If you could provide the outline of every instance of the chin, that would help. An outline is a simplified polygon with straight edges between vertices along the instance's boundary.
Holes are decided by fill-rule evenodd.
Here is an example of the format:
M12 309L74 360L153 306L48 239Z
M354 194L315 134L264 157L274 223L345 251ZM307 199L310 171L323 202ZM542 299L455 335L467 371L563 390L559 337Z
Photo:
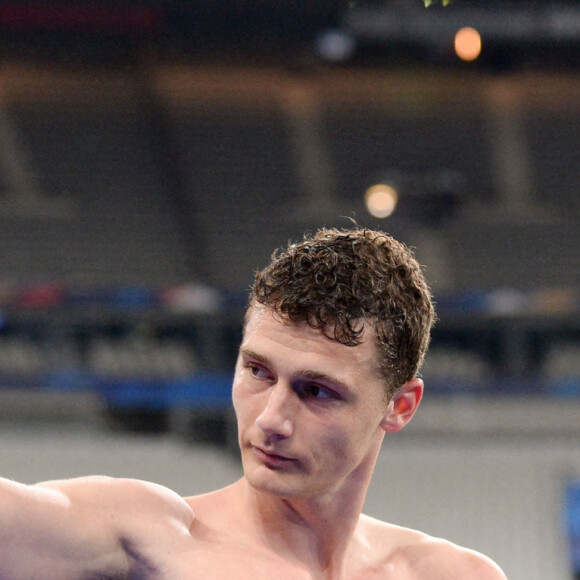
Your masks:
M315 498L318 494L312 487L311 482L306 481L305 476L274 471L262 466L245 472L245 477L251 487L257 491L280 499L289 500L307 500Z
M258 491L282 498L289 498L301 496L300 490L302 486L296 475L279 470L275 470L263 465L252 462L243 462L244 475L250 486Z
M246 478L253 489L264 494L279 498L288 500L302 498L304 497L304 495L297 486L273 481L265 481L265 478L247 478Z

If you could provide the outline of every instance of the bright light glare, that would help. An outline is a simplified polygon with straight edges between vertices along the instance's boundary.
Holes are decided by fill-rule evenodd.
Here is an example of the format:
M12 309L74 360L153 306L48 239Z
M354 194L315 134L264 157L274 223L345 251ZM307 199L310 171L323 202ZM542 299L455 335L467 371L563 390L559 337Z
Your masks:
M470 27L464 27L457 32L455 38L455 51L459 58L465 61L472 61L477 59L481 53L482 45L481 37L478 31Z
M387 184L378 184L369 188L365 194L365 201L368 212L373 216L379 218L385 218L390 216L396 208L398 197L397 191L391 186Z
M354 53L356 48L354 39L346 33L339 31L326 31L319 36L316 41L317 50L322 58L334 62L344 61L350 58Z

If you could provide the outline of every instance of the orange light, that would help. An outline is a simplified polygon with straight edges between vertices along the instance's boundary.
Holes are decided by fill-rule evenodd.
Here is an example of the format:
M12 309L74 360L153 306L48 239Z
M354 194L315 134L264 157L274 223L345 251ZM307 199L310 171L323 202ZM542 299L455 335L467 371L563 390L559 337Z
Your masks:
M481 53L482 45L481 37L478 31L470 27L464 27L457 32L455 36L455 51L459 58L465 61L473 61L477 59Z
M379 218L385 218L390 216L396 208L398 197L397 191L391 186L386 184L376 184L368 189L365 193L365 201L368 212L373 216Z

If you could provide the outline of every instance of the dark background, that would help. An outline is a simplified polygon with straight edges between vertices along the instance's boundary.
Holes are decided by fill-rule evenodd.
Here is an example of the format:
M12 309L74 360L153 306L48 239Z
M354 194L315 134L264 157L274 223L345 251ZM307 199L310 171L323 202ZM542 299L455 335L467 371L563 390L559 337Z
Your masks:
M154 381L186 377L196 370L231 371L239 334L240 315L254 270L266 263L272 249L321 226L348 226L352 217L363 225L382 228L416 248L433 288L440 315L427 368L434 393L578 393L578 346L580 107L580 9L576 2L481 2L465 0L426 9L421 1L296 3L263 0L228 2L4 2L0 4L0 145L0 253L2 377L5 385L109 388L112 378ZM363 193L373 182L391 180L399 190L399 204L391 217L377 220L366 212ZM455 32L463 26L476 27L482 35L483 53L475 62L462 62L452 49Z

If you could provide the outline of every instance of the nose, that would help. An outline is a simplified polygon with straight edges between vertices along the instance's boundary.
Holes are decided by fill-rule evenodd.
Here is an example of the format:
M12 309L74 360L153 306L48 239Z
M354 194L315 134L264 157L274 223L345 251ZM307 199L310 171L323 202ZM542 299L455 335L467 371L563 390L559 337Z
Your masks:
M267 398L265 407L256 419L256 424L261 431L270 439L277 440L288 438L293 434L292 407L293 390L281 382L278 382L274 385L272 385L266 394Z

